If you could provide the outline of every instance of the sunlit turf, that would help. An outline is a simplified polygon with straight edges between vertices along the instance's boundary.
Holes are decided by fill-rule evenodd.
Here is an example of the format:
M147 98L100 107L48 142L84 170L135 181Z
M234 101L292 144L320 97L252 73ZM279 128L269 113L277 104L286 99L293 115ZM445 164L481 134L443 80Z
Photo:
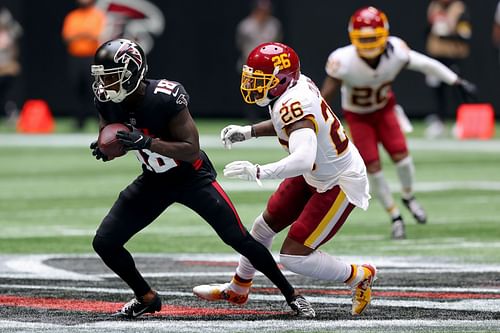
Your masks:
M0 146L0 253L92 253L91 242L95 230L121 190L139 173L140 168L134 157L129 155L109 163L99 162L92 158L87 148L10 148ZM390 240L390 220L377 201L373 200L368 211L355 210L337 236L323 247L325 251L340 255L391 255L446 256L468 261L498 262L500 258L500 190L496 188L487 190L473 187L475 183L487 184L500 183L500 156L498 152L440 151L416 150L413 154L417 170L417 186L424 188L416 195L429 213L428 225L417 225L407 211L402 210L407 223L408 240L397 242ZM174 205L150 226L134 237L126 246L134 252L232 252L198 215L179 205ZM284 154L277 144L275 149L251 149L226 151L221 148L206 149L220 174L224 164L236 159L245 159L261 163L272 162ZM228 191L245 225L250 227L254 219L264 208L271 191ZM200 133L217 135L220 128L229 121L200 122ZM394 168L384 154L384 170L392 185L397 189L397 180ZM456 189L425 190L426 185L457 184ZM281 233L274 243L273 250L277 252L285 234ZM231 181L220 175L219 179L223 185ZM394 195L399 203L399 193Z

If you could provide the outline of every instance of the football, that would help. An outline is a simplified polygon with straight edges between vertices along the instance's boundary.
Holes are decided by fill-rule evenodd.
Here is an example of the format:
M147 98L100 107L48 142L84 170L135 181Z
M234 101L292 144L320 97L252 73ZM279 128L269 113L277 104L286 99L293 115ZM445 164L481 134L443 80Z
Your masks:
M100 132L98 138L98 146L102 153L107 156L111 159L125 155L126 151L123 146L120 142L116 137L116 133L119 131L125 131L130 132L130 129L125 125L121 123L112 123L105 126Z

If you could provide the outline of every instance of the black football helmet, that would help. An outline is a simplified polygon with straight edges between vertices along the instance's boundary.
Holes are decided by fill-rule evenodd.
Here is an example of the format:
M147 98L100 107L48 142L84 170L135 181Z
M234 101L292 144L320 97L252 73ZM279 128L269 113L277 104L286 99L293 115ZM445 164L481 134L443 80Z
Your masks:
M94 63L91 67L91 73L95 79L92 88L97 99L102 102L111 101L115 103L120 103L129 95L135 91L145 76L147 71L147 64L145 54L142 48L136 43L127 39L116 39L105 42L97 49L94 59Z

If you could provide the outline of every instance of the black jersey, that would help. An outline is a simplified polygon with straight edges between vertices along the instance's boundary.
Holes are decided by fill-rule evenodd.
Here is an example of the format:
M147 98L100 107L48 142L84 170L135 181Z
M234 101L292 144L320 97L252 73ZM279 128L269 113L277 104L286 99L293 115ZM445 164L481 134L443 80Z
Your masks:
M167 125L172 118L187 107L189 102L189 96L182 85L178 82L166 80L156 80L146 79L145 95L137 108L132 111L125 110L120 103L106 102L100 102L96 100L96 107L103 120L107 123L127 123L139 129L147 135L167 141L172 140ZM205 153L201 151L200 158L193 163L176 160L151 151L147 149L135 151L137 159L141 162L145 176L153 176L161 178L173 185L199 185L199 181L206 183L214 180L216 176L213 166Z

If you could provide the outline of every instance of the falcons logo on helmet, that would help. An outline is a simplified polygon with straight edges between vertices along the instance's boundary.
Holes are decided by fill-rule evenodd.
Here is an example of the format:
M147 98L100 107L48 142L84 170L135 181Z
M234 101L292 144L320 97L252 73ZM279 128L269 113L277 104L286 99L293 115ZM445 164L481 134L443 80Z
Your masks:
M141 55L139 51L136 47L138 45L131 43L125 43L120 46L114 57L114 61L117 63L121 61L122 63L126 63L128 59L129 60L133 61L137 66L139 68L142 66L143 60Z

